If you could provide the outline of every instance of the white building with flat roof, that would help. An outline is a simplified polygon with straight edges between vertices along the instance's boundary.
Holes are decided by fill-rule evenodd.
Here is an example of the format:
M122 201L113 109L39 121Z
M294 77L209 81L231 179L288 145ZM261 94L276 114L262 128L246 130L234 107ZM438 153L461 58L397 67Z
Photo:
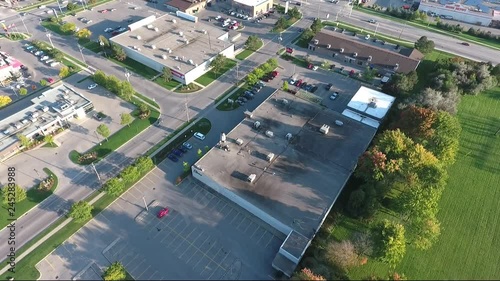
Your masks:
M219 53L228 58L234 58L234 44L230 42L228 32L224 31L217 27L199 22L196 17L192 17L193 21L183 18L167 14L157 18L153 15L143 19L128 26L129 30L110 39L110 41L122 47L129 58L137 61L159 72L165 67L171 69L173 79L184 84L189 84L210 70L210 63Z
M46 91L31 100L31 105L7 117L0 121L0 160L4 160L18 151L20 147L18 135L23 135L31 139L39 138L49 134L60 128L64 127L68 120L84 117L87 113L93 109L93 105L91 101L81 94L77 92L69 86L64 84L60 84Z
M341 113L345 116L375 128L379 127L380 123L387 113L395 101L395 97L386 94L376 90L361 86L347 105L347 108Z
M232 8L236 10L239 13L247 14L252 17L262 14L270 10L273 6L273 0L232 0L231 5L232 3Z

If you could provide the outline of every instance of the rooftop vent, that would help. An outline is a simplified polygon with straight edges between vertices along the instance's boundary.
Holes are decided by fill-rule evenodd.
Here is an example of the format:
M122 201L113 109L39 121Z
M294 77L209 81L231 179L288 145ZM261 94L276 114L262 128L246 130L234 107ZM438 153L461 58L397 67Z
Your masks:
M189 40L187 39L185 39L185 43L186 45L189 44Z
M179 57L177 56L176 55L174 59L177 61L179 60Z
M164 54L160 56L163 58L161 59L166 60L167 59L167 55Z
M154 49L152 50L156 49L156 47L153 43L153 45L151 45L151 49Z
M36 118L37 116L38 118L39 114L38 112L32 112L34 113L30 114L32 118L33 117Z
M247 181L251 183L256 179L256 174L252 174L247 177Z
M49 107L48 106L44 106L42 109L43 112L47 112L49 109Z
M148 29L153 29L154 27L154 26L150 24L148 25L147 26Z
M359 54L355 52L351 55L354 57L357 57L358 55Z
M193 60L189 59L188 62L189 64L194 65L194 64Z
M174 23L176 23L176 19L172 19L172 23L176 24Z
M183 36L183 32L181 31L180 31L177 33L181 36Z
M266 160L269 162L270 162L274 159L275 155L274 153L270 153L266 156Z
M237 140L236 138L236 143L241 146L243 144L243 140L238 138Z
M141 50L141 48L137 48L137 51L140 52Z
M335 123L337 126L343 126L344 123L342 121L338 120L336 120Z
M292 138L292 134L291 133L287 133L285 136L285 140L286 138L289 142Z
M139 35L137 35L136 38L137 40L141 40L142 37Z
M314 42L315 45L318 45L319 44L319 40L317 39L315 39Z
M369 102L368 107L375 108L377 108L377 99L374 97L373 97L369 99Z
M168 48L166 49L167 53L170 53L168 54L172 53L172 50L170 48Z
M261 124L259 121L255 121L254 123L254 127L255 129L259 129Z
M330 128L331 127L325 124L323 124L320 129L320 133L321 132L326 135L327 134L328 134Z
M367 58L368 61L372 61L373 57L372 56L368 56L368 60Z
M327 44L326 48L329 49L331 48L331 44Z
M338 51L341 53L345 52L344 51L344 48L342 48Z
M266 136L270 137L270 138L274 136L274 133L271 131L269 130L268 129L265 133Z
M154 30L155 32L159 32L159 28L155 27Z
M394 67L394 70L398 70L399 66L399 65L397 62Z

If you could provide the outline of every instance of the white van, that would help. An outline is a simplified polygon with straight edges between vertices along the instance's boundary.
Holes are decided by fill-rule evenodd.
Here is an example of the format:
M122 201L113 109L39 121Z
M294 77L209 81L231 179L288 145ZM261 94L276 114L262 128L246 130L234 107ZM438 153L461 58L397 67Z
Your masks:
M52 67L59 65L59 62L55 61L56 62L53 62L49 65Z

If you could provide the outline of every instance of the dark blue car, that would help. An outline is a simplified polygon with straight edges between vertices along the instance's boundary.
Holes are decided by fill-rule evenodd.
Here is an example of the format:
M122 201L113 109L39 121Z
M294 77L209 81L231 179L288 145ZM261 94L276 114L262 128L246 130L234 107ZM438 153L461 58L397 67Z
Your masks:
M174 155L173 154L169 154L167 157L172 161L174 162L178 162L179 159Z
M181 151L183 153L187 153L188 151L188 149L181 145L181 147L180 145L177 149Z
M171 152L174 154L179 157L182 157L183 154L182 151L178 150L179 149L175 149Z

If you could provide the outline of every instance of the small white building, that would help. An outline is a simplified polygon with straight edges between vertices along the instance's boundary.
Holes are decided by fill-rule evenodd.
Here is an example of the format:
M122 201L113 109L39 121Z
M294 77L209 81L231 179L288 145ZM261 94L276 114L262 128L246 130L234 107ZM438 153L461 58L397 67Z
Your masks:
M159 72L165 67L170 69L174 80L187 84L191 83L209 70L211 61L220 53L228 58L234 58L234 44L230 42L228 33L216 27L199 22L197 17L177 11L178 16L166 15L159 17L152 15L128 26L128 31L111 38L110 41L122 47L129 58L137 61Z

